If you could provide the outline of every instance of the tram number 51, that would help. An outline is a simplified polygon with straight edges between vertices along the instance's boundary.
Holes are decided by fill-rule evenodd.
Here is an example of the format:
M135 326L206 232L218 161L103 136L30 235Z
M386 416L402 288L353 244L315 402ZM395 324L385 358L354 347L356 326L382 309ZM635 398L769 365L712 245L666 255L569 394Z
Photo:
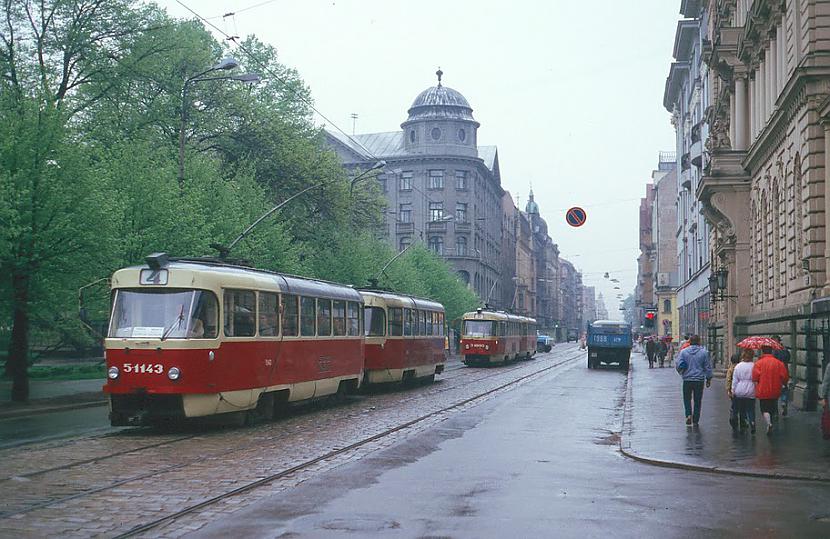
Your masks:
M122 366L125 373L136 373L159 374L163 374L164 369L162 364L136 364L126 363Z

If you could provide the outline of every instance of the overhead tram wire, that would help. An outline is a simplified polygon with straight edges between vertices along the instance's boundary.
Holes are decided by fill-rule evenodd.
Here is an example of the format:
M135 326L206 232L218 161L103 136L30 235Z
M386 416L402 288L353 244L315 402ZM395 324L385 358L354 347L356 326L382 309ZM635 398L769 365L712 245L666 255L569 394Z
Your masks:
M231 36L208 19L198 13L180 0L175 0L178 4L191 13L197 18L220 34L225 37L226 41L231 41L253 62L264 72L268 74L274 79L282 83L284 89L294 96L295 99L305 104L320 117L344 136L364 150L368 156L377 161L381 160L375 155L359 141L355 139L314 106L312 102L293 90L285 79L275 72L269 66L258 60L254 54L238 41L237 36Z
M368 149L365 145L342 129L318 109L314 105L313 103L292 89L286 80L276 73L267 65L258 60L254 54L237 41L237 36L232 36L217 26L185 4L180 0L176 0L177 3L190 12L197 18L225 37L227 41L233 42L236 46L239 49L263 71L282 84L284 89L288 91L297 100L305 104L327 123L352 142L361 148L369 158L375 161L381 160L378 156ZM435 200L431 199L427 193L416 186L412 184L412 189L422 194L428 202L438 202ZM228 16L269 3L264 1L263 3L238 10L234 13L227 13L221 17Z

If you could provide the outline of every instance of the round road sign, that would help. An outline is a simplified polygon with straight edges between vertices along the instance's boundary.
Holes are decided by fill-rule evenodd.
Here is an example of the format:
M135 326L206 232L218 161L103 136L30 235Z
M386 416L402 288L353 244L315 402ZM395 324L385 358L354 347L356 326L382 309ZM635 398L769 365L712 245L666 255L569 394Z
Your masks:
M570 226L575 227L579 227L586 223L587 216L585 210L580 207L573 207L568 209L566 213L566 221Z

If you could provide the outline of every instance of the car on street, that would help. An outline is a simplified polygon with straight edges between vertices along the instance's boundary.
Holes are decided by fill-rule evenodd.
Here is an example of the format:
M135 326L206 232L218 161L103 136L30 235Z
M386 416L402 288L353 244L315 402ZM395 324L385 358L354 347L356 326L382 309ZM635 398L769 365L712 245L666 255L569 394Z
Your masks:
M553 338L547 335L541 334L537 334L537 352L550 352L554 344Z

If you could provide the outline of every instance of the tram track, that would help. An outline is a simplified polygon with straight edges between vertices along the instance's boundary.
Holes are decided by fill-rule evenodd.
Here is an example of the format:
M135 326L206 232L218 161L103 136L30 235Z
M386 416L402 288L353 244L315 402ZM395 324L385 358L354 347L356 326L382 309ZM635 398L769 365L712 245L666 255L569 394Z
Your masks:
M306 469L324 461L337 457L371 443L382 439L432 418L474 402L490 395L504 390L521 382L577 360L582 354L572 354L558 362L542 368L473 396L431 412L348 445L344 447L335 449L319 456L205 500L165 516L135 527L126 532L115 537L121 539L138 536L161 526L225 500L254 490Z
M522 362L505 366L477 370L473 376L465 375L469 372L463 364L452 370L453 376L444 376L441 383L419 387L426 391L408 392L392 391L368 396L367 400L361 399L351 405L354 414L358 408L372 402L374 397L382 398L398 398L393 405L404 407L421 400L431 400L437 395L467 385L484 381L494 377L510 375L511 372L532 366L531 362ZM220 459L251 445L252 441L249 437L236 436L238 442L222 451L199 455L195 458L129 476L78 492L37 502L0 514L0 519L12 517L103 492L128 484L183 469L205 458ZM448 411L520 382L528 378L574 360L580 353L570 354L566 351L563 358L551 365L533 371L492 389L441 409L422 416L350 445L331 451L320 457L315 458L271 476L269 482L326 459L343 453L394 433L441 413ZM0 481L20 481L20 478L29 479L53 473L58 473L87 465L100 463L107 460L187 442L206 434L202 433L145 445L62 465L11 476ZM263 442L275 438L258 433ZM235 430L221 432L234 435L243 431ZM275 437L295 434L278 432ZM453 383L459 379L463 379L463 384ZM207 433L206 438L214 433ZM350 405L341 408L349 409Z
M466 377L468 382L476 382L508 373L526 366L525 361L517 364L497 365L485 369L494 369L493 372L470 378L464 376L468 371L469 367L460 362L446 369L437 383L413 388L423 390L416 393L402 392L399 386L392 387L372 393L364 393L368 398L392 394L408 396L399 403L404 404L411 401L425 398L427 394L433 394L451 390L457 387L456 385L445 386L446 383L462 377ZM151 443L60 465L42 469L13 474L0 478L0 485L6 482L14 482L23 479L28 479L53 472L63 471L82 466L101 462L108 459L124 456L191 440L200 436L214 434L207 431L163 441ZM87 440L116 437L121 438L131 435L125 432L117 432L72 439L64 443L50 445L49 449L65 447ZM0 512L0 518L6 516Z

